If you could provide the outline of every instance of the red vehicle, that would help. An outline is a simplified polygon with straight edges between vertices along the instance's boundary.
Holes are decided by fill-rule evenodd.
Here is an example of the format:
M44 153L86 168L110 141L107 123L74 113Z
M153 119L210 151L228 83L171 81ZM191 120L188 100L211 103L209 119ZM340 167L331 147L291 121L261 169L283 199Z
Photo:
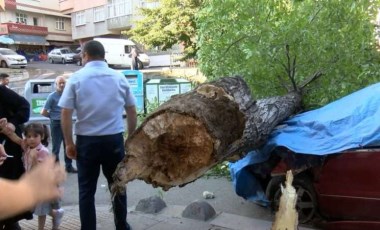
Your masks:
M299 214L300 223L304 223L310 221L318 213L326 222L321 226L325 229L380 229L380 147L345 151L341 153L320 157L305 155L293 154L289 151L284 155L293 156L283 158L271 172L272 176L266 188L266 194L269 200L272 201L273 207L278 207L278 202L280 195L280 185L284 180L284 175L287 170L296 168L293 184L297 191L298 196L297 207ZM298 167L294 165L301 159L303 167ZM305 162L310 162L313 166L306 166Z

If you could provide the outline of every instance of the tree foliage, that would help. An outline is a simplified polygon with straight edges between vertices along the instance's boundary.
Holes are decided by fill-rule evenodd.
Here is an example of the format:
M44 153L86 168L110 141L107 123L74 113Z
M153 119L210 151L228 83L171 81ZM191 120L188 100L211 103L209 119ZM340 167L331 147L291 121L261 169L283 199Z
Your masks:
M141 8L141 13L144 17L144 18L136 22L136 26L127 33L132 39L149 47L160 47L160 49L165 50L170 49L173 45L182 44L185 48L185 53L191 57L196 53L196 47L195 43L196 38L195 19L195 15L199 8L202 0L160 0L158 8Z
M296 84L300 84L314 74L319 73L324 74L311 87L306 88L305 97L306 106L310 108L322 105L363 87L380 80L379 63L379 54L377 50L374 33L375 29L373 21L376 16L379 4L378 0L254 0L206 0L197 16L198 52L198 60L202 73L211 78L241 74L252 88L256 97L264 97L281 94L292 88L288 78L293 76Z

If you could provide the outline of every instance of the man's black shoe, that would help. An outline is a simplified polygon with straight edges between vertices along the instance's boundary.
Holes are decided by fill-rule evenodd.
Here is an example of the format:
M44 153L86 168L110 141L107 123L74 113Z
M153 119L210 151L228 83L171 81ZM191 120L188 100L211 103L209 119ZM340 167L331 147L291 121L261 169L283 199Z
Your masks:
M69 173L77 173L78 172L76 168L72 167L68 167L67 169L66 167L66 172Z

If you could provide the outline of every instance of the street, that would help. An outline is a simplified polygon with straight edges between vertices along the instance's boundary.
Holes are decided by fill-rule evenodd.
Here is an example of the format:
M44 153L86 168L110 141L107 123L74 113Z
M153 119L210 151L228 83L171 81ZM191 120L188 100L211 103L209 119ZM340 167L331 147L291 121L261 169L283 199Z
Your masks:
M141 199L156 195L161 196L168 205L174 205L185 206L198 199L203 200L202 194L205 190L215 193L215 199L206 200L214 207L217 212L224 212L260 219L269 220L273 217L268 209L263 208L236 195L231 182L224 178L201 178L194 182L189 184L182 188L173 188L166 192L147 184L142 181L135 181L131 182L127 185L128 201L128 208L133 209ZM10 74L10 88L18 88L22 91L26 81L30 79L52 79L60 75L69 76L81 67L74 64L52 64L45 62L34 62L28 64L27 69L1 69L1 71L6 72ZM78 187L76 174L69 174L67 180L64 185L64 195L62 201L63 206L78 204ZM105 205L110 204L110 195L106 180L101 173L98 183L98 189L96 195L96 204L101 205ZM63 162L63 148L61 151L61 162Z

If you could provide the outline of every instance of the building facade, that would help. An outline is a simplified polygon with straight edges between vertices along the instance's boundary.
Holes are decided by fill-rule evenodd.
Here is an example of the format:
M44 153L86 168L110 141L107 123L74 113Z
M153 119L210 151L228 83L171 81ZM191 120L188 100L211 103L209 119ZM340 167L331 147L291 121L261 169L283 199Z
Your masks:
M5 46L18 51L20 50L24 52L46 52L54 47L69 46L76 45L72 38L71 17L61 12L60 7L59 0L0 0L0 45ZM10 38L8 45L2 38Z
M90 1L76 0L60 0L60 10L66 14L71 15L72 29L72 37L73 39L82 43L95 37L121 37L121 31L130 29L133 25L134 21L140 19L139 8L142 7L155 7L159 2L148 2L140 0L94 0Z

